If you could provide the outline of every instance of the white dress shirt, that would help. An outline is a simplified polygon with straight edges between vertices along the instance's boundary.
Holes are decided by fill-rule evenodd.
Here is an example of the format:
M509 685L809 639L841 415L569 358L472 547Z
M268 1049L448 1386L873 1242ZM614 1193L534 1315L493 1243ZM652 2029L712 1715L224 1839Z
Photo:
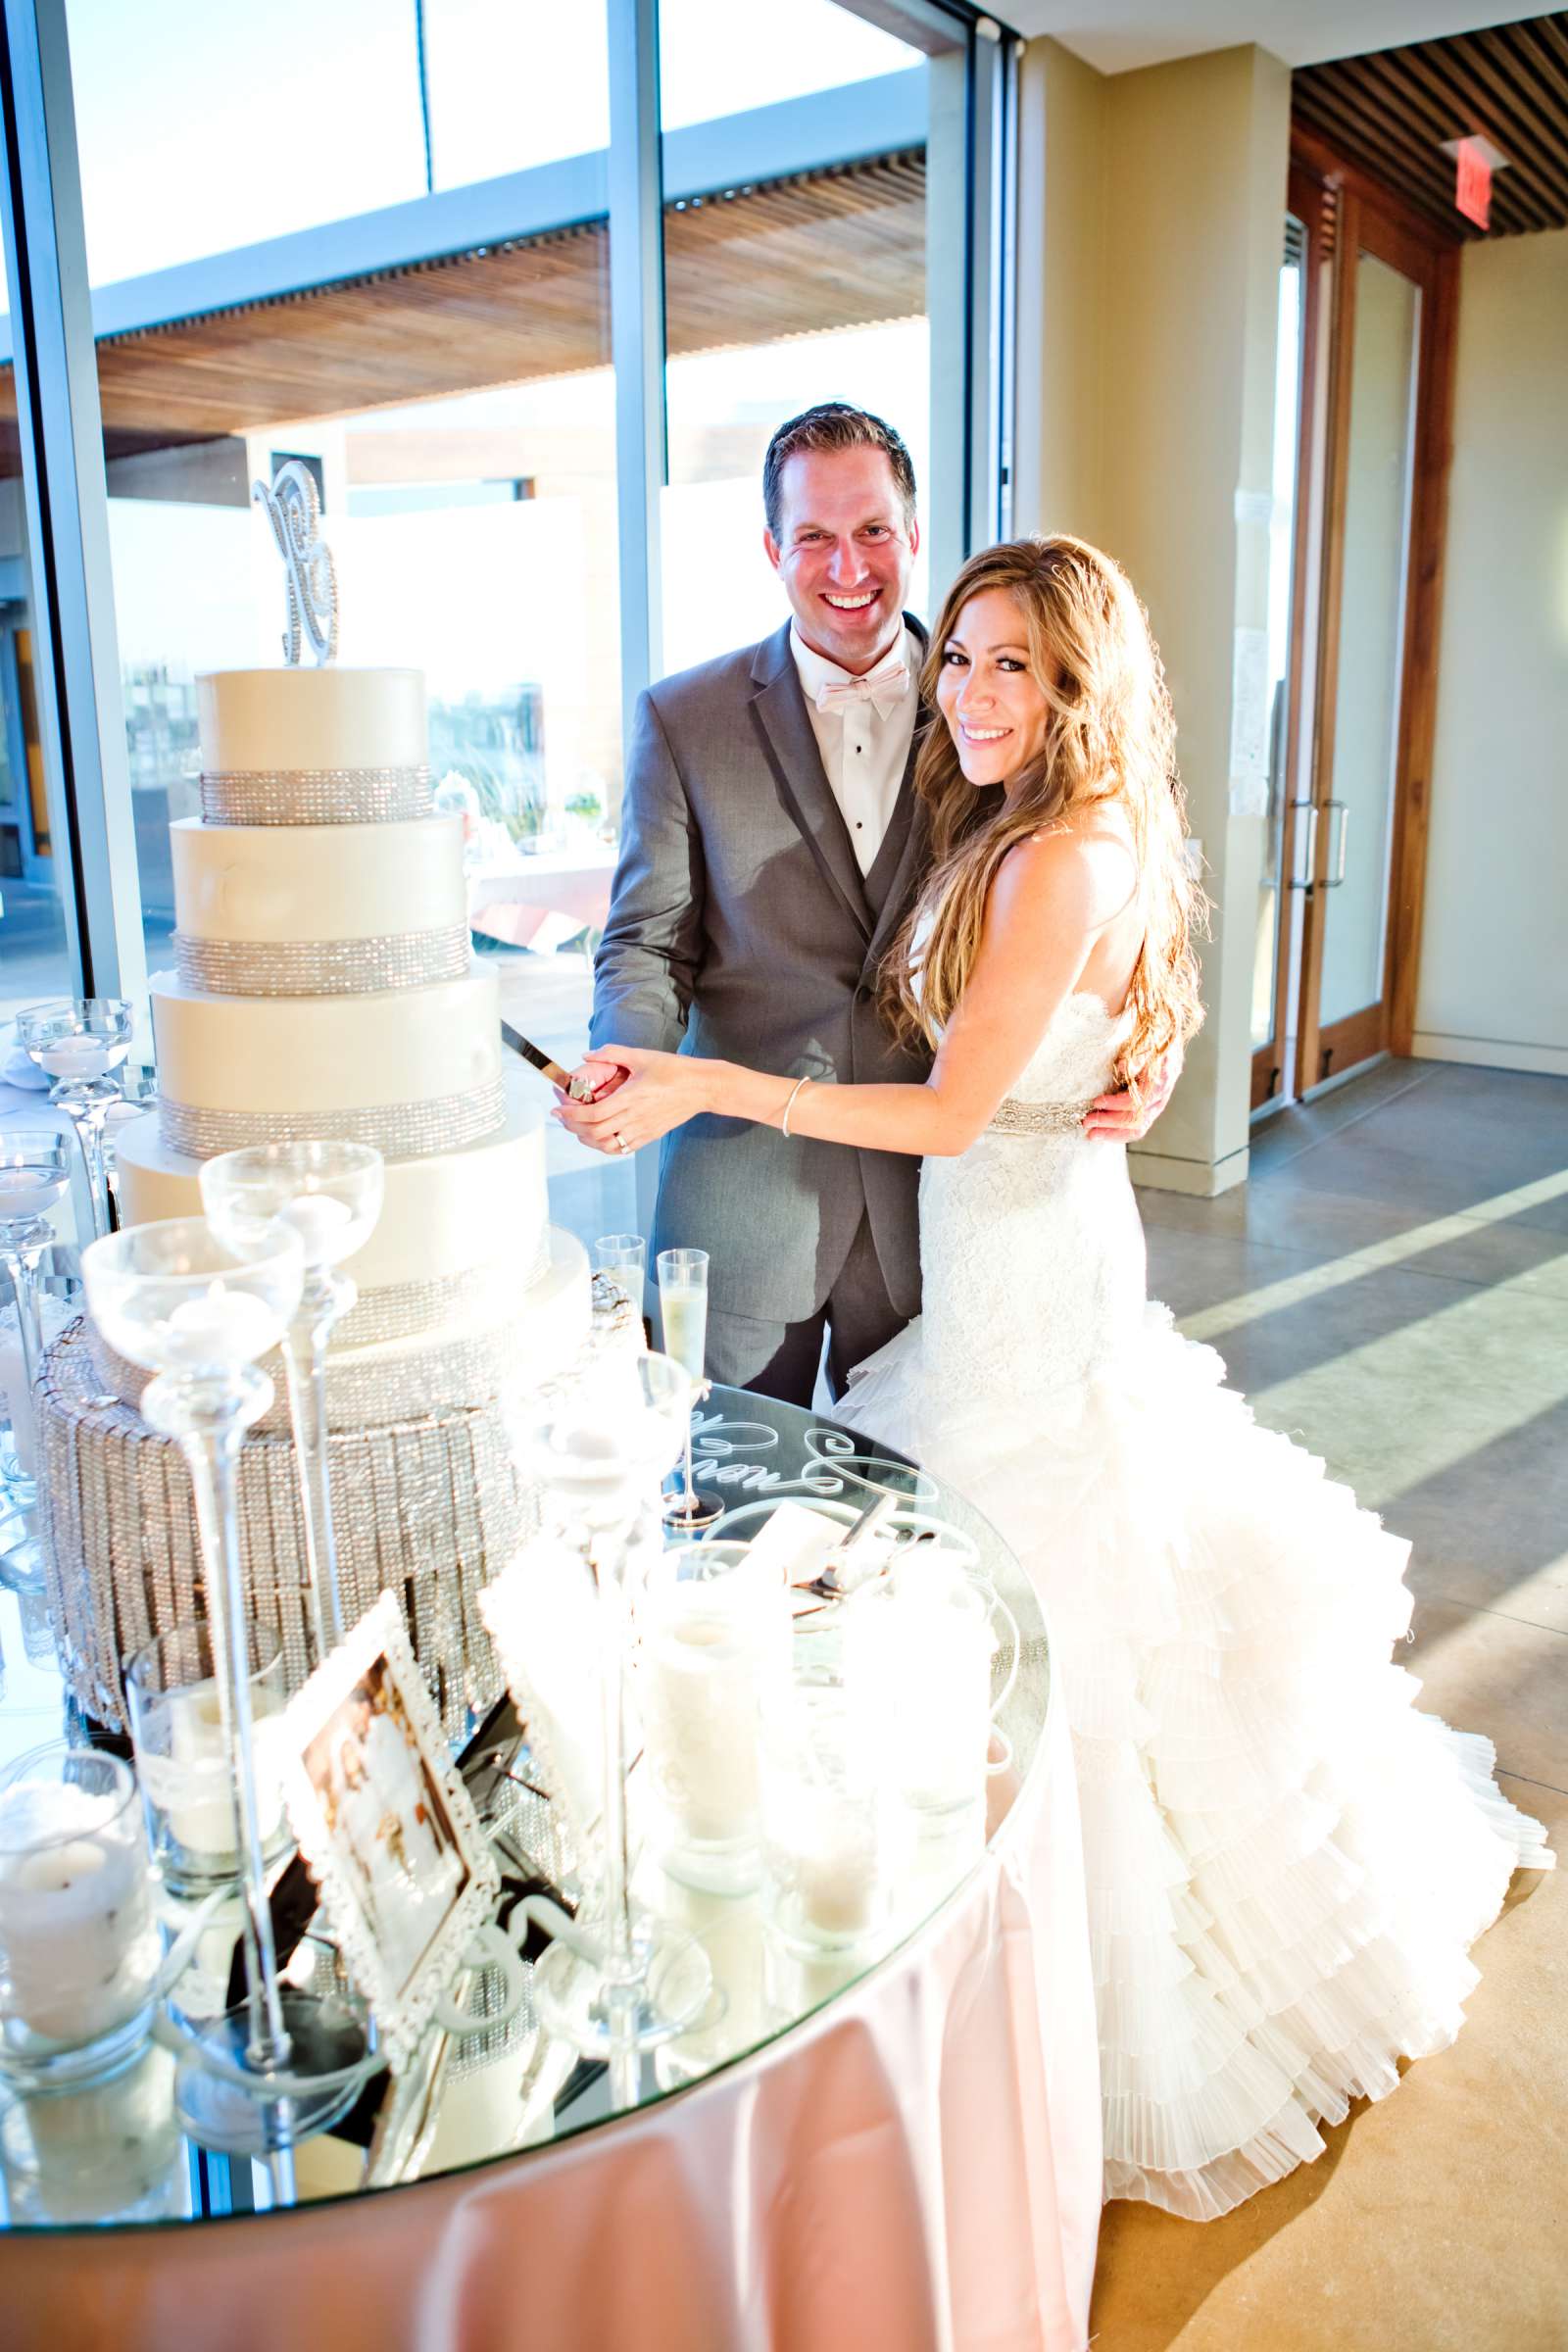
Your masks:
M910 676L906 693L880 710L870 702L856 702L839 709L819 710L816 699L821 686L846 682L852 674L811 649L792 625L791 646L827 779L843 813L861 874L869 872L883 842L904 776L917 713L922 648L906 626L891 651L902 656Z

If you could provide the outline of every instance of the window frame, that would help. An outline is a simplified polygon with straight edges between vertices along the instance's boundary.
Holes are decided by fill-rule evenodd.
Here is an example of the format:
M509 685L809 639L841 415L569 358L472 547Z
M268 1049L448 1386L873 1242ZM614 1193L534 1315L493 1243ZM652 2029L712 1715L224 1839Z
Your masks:
M733 137L738 116L661 136L658 0L608 0L611 148L445 192L93 291L88 281L65 0L0 0L0 106L4 134L4 220L40 736L70 964L76 993L145 998L146 967L117 632L95 336L256 298L267 282L324 283L482 243L608 215L611 243L611 333L615 388L622 703L628 722L637 695L661 673L660 505L666 466L662 179L705 174L701 146ZM962 62L962 353L952 395L932 427L958 450L932 496L947 520L932 536L944 571L1009 527L1015 299L1014 205L1017 36L962 0L875 0L875 21L926 52ZM825 137L837 162L864 149L865 84L773 107L795 168Z

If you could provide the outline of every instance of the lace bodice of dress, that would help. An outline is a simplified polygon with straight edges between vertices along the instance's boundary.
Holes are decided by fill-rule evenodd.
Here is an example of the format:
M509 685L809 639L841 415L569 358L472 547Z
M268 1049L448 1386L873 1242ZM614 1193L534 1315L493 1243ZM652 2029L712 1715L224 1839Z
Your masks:
M1063 1002L995 1123L960 1156L923 1162L920 1195L925 1373L950 1395L999 1409L1080 1385L1116 1351L1142 1320L1145 1301L1145 1247L1122 1146L1085 1137L1075 1119L1028 1122L1028 1106L1082 1107L1113 1085L1116 1057L1128 1025L1097 997L1080 991Z

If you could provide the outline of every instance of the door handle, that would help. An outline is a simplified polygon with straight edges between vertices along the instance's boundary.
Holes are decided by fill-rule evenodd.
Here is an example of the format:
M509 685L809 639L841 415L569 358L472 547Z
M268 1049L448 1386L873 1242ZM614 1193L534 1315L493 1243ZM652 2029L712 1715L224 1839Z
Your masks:
M1305 854L1301 863L1301 871L1292 875L1287 887L1311 894L1315 867L1319 807L1314 801L1298 800L1292 804L1292 808L1298 812L1304 810L1308 816Z
M1337 846L1331 841L1329 862L1334 868L1332 876L1325 876L1323 887L1327 889L1340 887L1345 883L1349 809L1344 801L1331 800L1326 805L1332 814L1338 811L1339 829Z

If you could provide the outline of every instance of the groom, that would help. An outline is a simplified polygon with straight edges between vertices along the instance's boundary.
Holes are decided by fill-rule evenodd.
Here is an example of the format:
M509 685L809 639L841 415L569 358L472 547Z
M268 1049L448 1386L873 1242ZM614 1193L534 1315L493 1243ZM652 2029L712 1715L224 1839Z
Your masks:
M874 415L829 402L789 420L774 434L763 463L764 547L794 617L770 638L658 683L641 696L626 765L620 856L597 969L591 1040L710 1055L828 1082L922 1082L930 1059L894 1046L875 1008L877 969L922 879L929 851L913 789L915 755L928 714L917 695L926 635L903 608L919 540L913 470L903 440ZM838 1395L852 1367L895 1335L920 1308L916 1158L786 1137L773 1128L704 1115L669 1133L662 1146L653 1247L705 1249L710 1256L707 1368L711 1378L808 1406L826 1336L829 1384ZM1150 1123L1121 1099L1100 1125L1131 1140Z

